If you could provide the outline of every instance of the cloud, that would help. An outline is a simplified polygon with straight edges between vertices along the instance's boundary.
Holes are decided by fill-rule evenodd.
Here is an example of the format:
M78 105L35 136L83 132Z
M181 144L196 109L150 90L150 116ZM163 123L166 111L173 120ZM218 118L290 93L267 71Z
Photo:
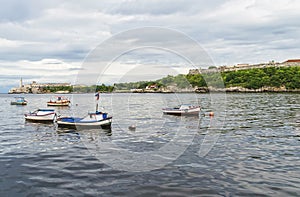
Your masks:
M9 62L2 61L0 62L1 72L1 80L2 78L1 85L4 86L13 86L19 83L20 78L23 78L25 83L26 82L28 83L34 80L40 82L51 82L51 80L55 79L55 82L72 82L75 80L77 73L80 68L80 64L75 62L71 62L67 63L60 60L54 59L43 59L39 61L31 61L25 60L14 62L13 63Z
M41 80L46 79L56 81L61 80L62 73L66 74L65 82L72 82L75 72L81 71L80 66L90 51L117 33L145 26L153 26L173 29L183 33L200 44L211 57L217 65L234 64L242 62L251 63L266 62L270 60L281 61L291 58L299 58L299 40L300 28L299 24L300 12L300 2L296 0L279 1L261 0L226 0L203 1L191 0L187 1L181 0L166 0L162 1L134 0L111 1L107 0L76 3L72 1L62 1L13 0L11 1L0 1L0 45L1 73L4 80L0 83L11 84L17 84L12 76L28 75ZM115 47L129 48L141 44L146 40L150 42L158 41L168 46L176 46L178 50L185 50L194 53L193 48L188 45L184 39L180 39L176 36L166 39L166 35L159 31L150 35L150 32L136 32L135 37L123 38L115 41ZM181 58L177 58L173 55L167 56L162 49L158 54L140 49L123 57L121 64L129 65L134 62L138 64L175 64L180 65L184 62ZM57 65L63 65L63 70ZM50 60L56 61L46 63Z
M34 0L12 0L8 1L4 0L1 0L0 3L1 3L0 12L0 21L22 22L23 21L34 18L37 18L43 14L43 10L47 8L55 6L56 3L59 3L55 0L50 2Z

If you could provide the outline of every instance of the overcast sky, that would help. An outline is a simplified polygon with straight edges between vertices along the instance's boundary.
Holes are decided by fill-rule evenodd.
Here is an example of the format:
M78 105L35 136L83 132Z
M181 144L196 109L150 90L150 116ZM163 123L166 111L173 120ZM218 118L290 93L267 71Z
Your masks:
M300 0L230 0L226 1L218 0L205 1L197 0L124 0L67 1L9 0L0 1L0 66L1 70L0 87L0 92L6 92L10 87L18 85L21 76L26 84L34 80L41 82L65 82L76 83L76 78L78 71L82 70L82 64L91 51L115 35L128 30L141 28L146 26L167 28L171 31L177 31L199 43L215 65L230 65L240 63L258 63L273 60L281 62L287 59L300 58L300 22ZM188 62L171 51L159 49L143 49L130 51L115 59L104 78L102 82L109 83L120 81L120 77L125 80L124 72L136 71L148 73L147 67L154 68L164 65L171 65L170 73L176 73L186 72L189 66ZM174 39L174 44L179 48L185 45L184 39ZM158 38L169 37L165 35L153 34L153 39L156 43ZM168 73L165 68L164 72L158 72L162 76ZM129 43L134 41L134 34ZM149 39L148 35L144 38Z

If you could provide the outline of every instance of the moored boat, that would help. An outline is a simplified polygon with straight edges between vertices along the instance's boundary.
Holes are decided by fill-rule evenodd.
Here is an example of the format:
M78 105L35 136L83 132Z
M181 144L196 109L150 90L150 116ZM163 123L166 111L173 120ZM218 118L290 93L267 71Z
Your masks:
M57 119L57 123L59 127L66 127L78 129L91 128L110 128L111 126L112 121L112 117L108 117L106 113L95 111L97 112L92 113L88 113L88 115L82 118L76 117L61 117Z
M11 105L27 105L27 100L26 102L25 97L14 97L15 99L15 101L11 101Z
M53 122L56 116L57 116L54 110L55 109L37 109L36 111L28 113L23 116L25 116L25 120L29 121L42 122Z
M164 108L162 109L164 114L175 115L181 116L182 115L193 115L198 116L201 109L201 107L200 106L196 106L189 104L182 104L177 107L171 108Z
M57 98L53 98L49 101L47 103L48 106L69 106L70 102L70 100L68 98L60 96L55 97Z

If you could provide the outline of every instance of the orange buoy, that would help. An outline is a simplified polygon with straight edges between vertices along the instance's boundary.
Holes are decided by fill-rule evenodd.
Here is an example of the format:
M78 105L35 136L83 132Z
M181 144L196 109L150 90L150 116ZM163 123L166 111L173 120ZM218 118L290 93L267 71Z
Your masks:
M214 112L210 112L209 115L211 117L215 116L214 115Z

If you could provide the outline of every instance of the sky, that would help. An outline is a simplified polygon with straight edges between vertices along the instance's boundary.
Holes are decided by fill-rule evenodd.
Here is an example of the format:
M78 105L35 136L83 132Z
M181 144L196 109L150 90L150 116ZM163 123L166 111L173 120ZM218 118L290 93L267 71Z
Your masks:
M0 92L7 92L12 86L18 86L21 76L24 83L30 83L34 80L41 83L48 82L68 82L74 84L79 83L78 76L85 67L92 57L100 57L94 67L100 67L97 71L97 81L94 77L91 83L102 83L111 84L117 82L158 78L168 74L185 73L194 65L183 54L187 52L192 56L201 53L201 57L206 58L204 67L213 64L217 66L244 63L259 63L273 60L280 62L290 59L300 58L300 22L300 1L296 0L213 0L209 1L199 0L116 0L65 1L11 0L0 0ZM192 42L196 42L203 50L196 49ZM115 54L117 50L119 55L111 56L107 53ZM195 64L201 64L201 60Z

